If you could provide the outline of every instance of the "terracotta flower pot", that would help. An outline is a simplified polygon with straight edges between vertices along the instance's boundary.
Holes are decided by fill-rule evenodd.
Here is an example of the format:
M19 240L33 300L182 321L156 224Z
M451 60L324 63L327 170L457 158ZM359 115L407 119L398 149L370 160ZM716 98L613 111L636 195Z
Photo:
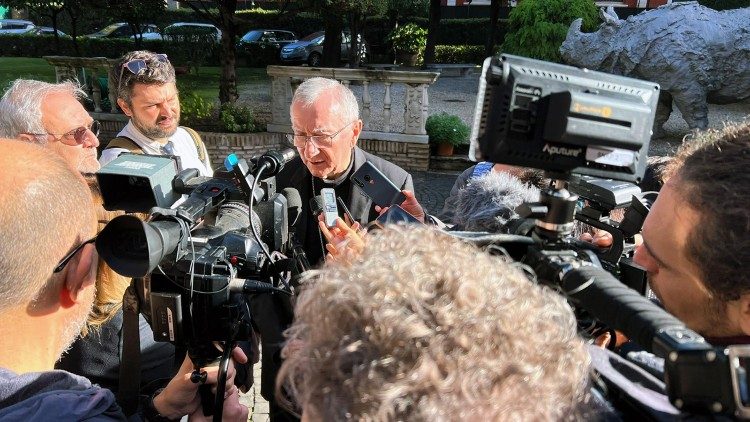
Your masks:
M437 146L436 152L438 156L449 156L453 155L454 145L449 143L438 143Z

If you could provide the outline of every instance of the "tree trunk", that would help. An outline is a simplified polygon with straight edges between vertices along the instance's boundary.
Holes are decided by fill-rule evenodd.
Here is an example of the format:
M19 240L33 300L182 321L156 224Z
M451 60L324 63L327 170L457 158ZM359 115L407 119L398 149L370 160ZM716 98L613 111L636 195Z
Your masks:
M350 42L348 52L348 62L350 68L358 68L360 59L358 52L359 48L359 44L358 40L360 31L361 16L355 12L349 13Z
M435 61L435 46L437 42L437 34L441 17L441 0L430 0L429 9L429 22L426 46L424 56L424 65L433 64Z
M338 67L341 59L341 32L343 28L343 23L339 16L337 16L331 13L327 13L325 19L325 37L323 47L322 65L326 67Z
M494 53L495 44L497 36L497 26L500 12L501 0L491 0L490 21L489 25L488 38L485 47L485 56L492 56Z
M230 103L235 103L239 96L237 88L236 67L236 36L237 30L235 20L235 13L237 6L237 0L217 1L221 20L223 24L221 40L221 49L220 60L222 65L220 80L219 99L221 104Z

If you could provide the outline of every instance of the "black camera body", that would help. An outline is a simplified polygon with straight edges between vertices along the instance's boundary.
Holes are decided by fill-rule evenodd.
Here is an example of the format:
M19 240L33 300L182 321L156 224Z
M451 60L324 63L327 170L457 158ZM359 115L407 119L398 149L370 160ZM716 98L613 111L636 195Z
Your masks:
M747 375L750 364L750 346L736 346L717 349L674 317L642 295L645 280L643 272L635 266L637 283L625 283L611 275L616 274L626 281L629 276L621 264L629 259L633 237L640 229L654 195L637 191L618 181L639 182L643 176L659 90L658 84L510 55L502 55L485 59L478 93L471 139L470 159L542 169L553 182L548 189L541 191L539 202L522 205L515 210L523 218L513 226L525 228L526 242L519 241L518 236L499 235L494 245L503 249L514 259L525 263L535 271L537 280L563 293L575 309L621 332L645 350L665 358L665 390L672 405L682 411L750 417L750 386ZM614 238L614 246L604 253L571 237L574 218L611 233ZM614 208L626 208L624 220L616 224L609 215ZM582 197L589 203L581 207ZM488 239L478 237L483 245Z

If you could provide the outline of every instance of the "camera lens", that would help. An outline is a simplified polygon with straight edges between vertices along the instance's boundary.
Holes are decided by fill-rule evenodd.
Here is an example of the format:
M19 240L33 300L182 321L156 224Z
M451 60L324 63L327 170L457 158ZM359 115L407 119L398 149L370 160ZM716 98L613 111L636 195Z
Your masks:
M370 175L366 175L365 174L364 179L366 182L370 182L372 179Z

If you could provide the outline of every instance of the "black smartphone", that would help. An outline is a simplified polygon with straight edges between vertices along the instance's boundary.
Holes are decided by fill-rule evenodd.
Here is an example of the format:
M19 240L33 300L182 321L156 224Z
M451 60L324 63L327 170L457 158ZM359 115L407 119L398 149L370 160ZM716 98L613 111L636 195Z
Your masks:
M377 218L372 224L379 228L383 228L387 224L422 224L421 222L398 205L391 205L388 210Z
M352 182L360 188L364 194L368 196L375 204L381 207L386 207L395 204L401 204L406 198L399 188L374 166L369 162L365 162L350 178Z

